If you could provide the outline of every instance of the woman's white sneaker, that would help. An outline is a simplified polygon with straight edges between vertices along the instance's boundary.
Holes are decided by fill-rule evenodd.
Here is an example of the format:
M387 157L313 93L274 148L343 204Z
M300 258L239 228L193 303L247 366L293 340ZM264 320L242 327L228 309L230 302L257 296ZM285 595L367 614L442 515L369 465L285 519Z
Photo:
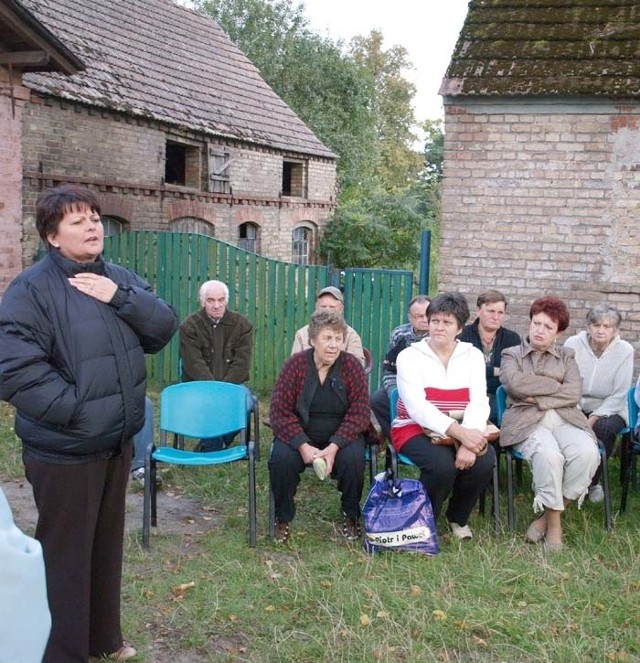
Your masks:
M460 540L470 540L473 536L472 531L468 525L462 526L453 522L449 523L452 535L456 538Z

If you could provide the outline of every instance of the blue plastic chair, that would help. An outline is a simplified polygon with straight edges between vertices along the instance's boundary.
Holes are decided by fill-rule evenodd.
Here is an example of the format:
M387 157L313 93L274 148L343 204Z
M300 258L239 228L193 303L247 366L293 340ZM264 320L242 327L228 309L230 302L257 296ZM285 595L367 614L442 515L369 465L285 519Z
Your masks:
M505 453L507 462L507 488L508 510L508 529L512 534L515 530L515 495L513 478L515 462L521 462L524 460L520 452L510 447L502 447L501 450ZM608 461L604 445L598 440L598 447L601 458L603 490L604 494L605 528L611 530L613 525L611 495L608 468ZM500 427L502 423L502 419L507 407L507 392L502 384L496 391L496 398L498 425Z
M638 425L638 415L639 409L635 399L635 387L632 387L628 390L627 397L629 416L629 426L618 433L622 436L620 477L622 485L622 490L620 506L620 513L624 513L626 509L629 487L631 481L635 490L636 486L636 459L640 452L640 443L638 440L636 429Z
M492 485L493 483L493 505L494 525L496 536L502 532L499 504L499 479L497 459L497 454L495 464L494 462ZM391 468L395 477L398 477L398 464L417 467L408 457L396 451L389 441L388 450L391 462ZM399 397L397 388L390 393L390 417L392 422L396 418L397 412L397 405ZM484 516L484 494L480 497L479 507L480 513Z
M150 548L150 525L157 526L156 487L156 463L161 462L177 465L192 466L219 465L244 460L248 460L249 504L249 539L251 548L256 546L256 490L255 463L259 453L259 431L258 408L253 409L253 440L249 432L248 409L251 397L250 391L242 385L215 381L195 381L171 385L160 393L160 441L158 447L153 442L148 446L145 461L145 473L143 519L143 547ZM220 451L204 452L184 450L184 437L197 439L222 436L239 430L240 440L238 444ZM168 446L167 439L169 433L173 434L173 446Z

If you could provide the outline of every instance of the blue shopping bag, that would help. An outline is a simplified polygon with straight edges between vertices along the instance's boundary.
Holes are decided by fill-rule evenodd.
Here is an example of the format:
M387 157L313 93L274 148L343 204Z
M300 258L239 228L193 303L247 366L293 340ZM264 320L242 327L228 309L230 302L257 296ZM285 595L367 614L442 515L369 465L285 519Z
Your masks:
M413 479L395 479L390 470L376 476L363 508L363 516L365 532L363 544L366 551L372 553L388 550L396 550L421 553L427 555L436 555L439 551L439 545L433 510L428 496L421 482Z

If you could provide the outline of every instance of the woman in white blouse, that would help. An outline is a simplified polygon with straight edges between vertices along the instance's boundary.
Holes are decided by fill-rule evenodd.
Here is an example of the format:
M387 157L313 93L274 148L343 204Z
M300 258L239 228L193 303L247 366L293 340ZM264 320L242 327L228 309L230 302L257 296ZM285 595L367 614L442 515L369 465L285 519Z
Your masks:
M582 394L580 406L596 436L604 445L608 456L612 453L618 432L628 424L627 392L631 386L634 362L634 351L631 344L621 339L619 333L621 314L616 308L605 304L599 304L588 311L586 318L586 330L582 331L566 340L565 346L574 349L582 380ZM599 469L594 476L589 491L589 499L593 502L601 502L604 496L602 487L598 483L601 471Z

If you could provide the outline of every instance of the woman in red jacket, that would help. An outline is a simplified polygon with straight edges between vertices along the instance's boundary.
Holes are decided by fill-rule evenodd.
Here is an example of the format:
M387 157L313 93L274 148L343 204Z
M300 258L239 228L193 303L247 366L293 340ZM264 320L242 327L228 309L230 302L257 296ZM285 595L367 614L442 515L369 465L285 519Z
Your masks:
M360 537L359 517L365 466L365 444L364 433L369 426L370 414L368 387L363 367L354 356L341 350L346 324L342 316L333 312L323 311L313 314L309 327L311 348L291 356L285 363L273 391L270 410L270 421L275 437L269 464L270 480L275 502L276 541L287 542L289 535L289 526L295 515L295 496L300 477L306 466L312 465L321 479L328 475L335 479L342 498L343 534L349 541Z

